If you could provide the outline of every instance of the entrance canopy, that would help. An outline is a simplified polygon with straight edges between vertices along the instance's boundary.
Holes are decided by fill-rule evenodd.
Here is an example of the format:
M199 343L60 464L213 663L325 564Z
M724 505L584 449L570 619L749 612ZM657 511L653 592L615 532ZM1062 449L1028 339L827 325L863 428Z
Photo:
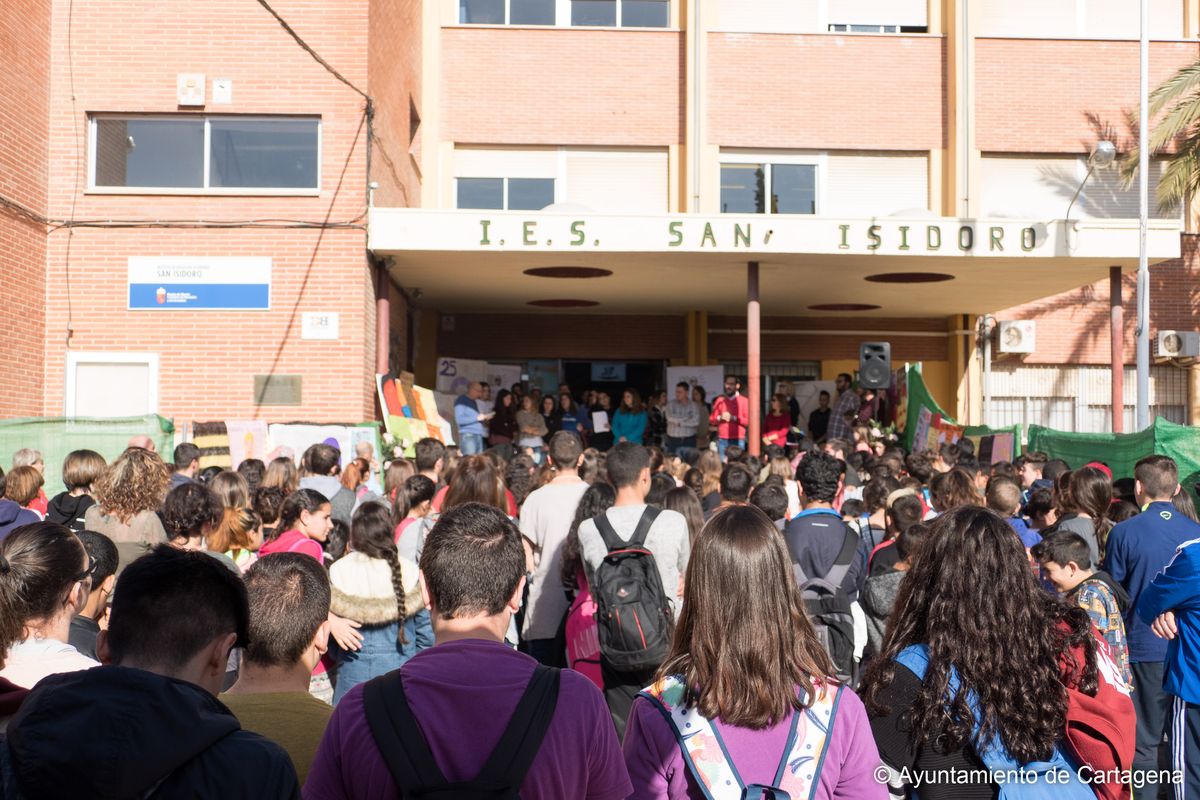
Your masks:
M956 313L978 314L1007 308L1106 278L1112 265L1132 272L1138 261L1138 220L1075 221L991 220L928 217L830 218L772 215L615 215L611 214L453 210L372 209L368 247L378 256L388 258L392 274L403 287L421 290L424 305L446 312L592 310L602 313L679 313L699 309L721 314L745 311L747 261L760 262L762 312L783 315L817 315L849 311L884 317L925 317ZM1180 256L1179 224L1151 220L1147 239L1151 264Z

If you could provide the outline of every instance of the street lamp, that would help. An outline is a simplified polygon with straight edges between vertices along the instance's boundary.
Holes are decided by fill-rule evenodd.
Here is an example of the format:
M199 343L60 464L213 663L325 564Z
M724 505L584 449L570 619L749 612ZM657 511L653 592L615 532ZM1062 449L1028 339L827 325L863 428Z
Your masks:
M1114 163L1117 152L1114 143L1108 140L1100 140L1088 159L1088 171L1073 196L1068 207L1064 221L1069 221L1071 211L1082 190L1096 168L1105 169Z

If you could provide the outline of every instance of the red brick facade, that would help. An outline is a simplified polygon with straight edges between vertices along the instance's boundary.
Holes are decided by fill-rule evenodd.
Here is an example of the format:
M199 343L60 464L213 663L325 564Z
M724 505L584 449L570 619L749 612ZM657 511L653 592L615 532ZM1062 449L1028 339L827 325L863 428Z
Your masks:
M0 195L43 217L47 209L48 130L50 70L50 7L42 0L11 0L0 14L0 52L6 55L0 74ZM4 389L0 393L0 416L39 416L42 400L46 227L0 204L0 332L0 371L4 376Z
M1091 117L1111 127L1119 148L1123 150L1136 143L1136 132L1128 128L1128 112L1137 108L1138 66L1138 42L1132 41L1008 39L981 39L976 42L976 146L983 152L1024 153L1088 153L1100 135ZM1153 42L1150 53L1150 86L1154 87L1200 55L1200 47L1194 42Z
M728 147L846 149L927 150L945 147L945 41L939 37L905 36L892 37L713 33L708 36L708 73L710 82L708 143Z
M364 99L314 61L260 5L222 0L201 4L149 4L133 0L116 0L103 4L75 4L71 48L76 100L72 105L67 79L67 15L55 13L50 134L50 215L81 220L172 220L193 227L200 221L289 220L365 224L367 135ZM232 418L354 420L373 416L373 389L365 379L375 367L375 301L362 228L75 228L68 262L66 232L51 235L47 261L44 414L62 413L68 318L71 351L153 351L160 354L159 413L184 419ZM88 112L176 112L176 73L202 73L233 80L233 103L204 107L209 114L310 114L322 117L321 194L310 197L230 197L73 194L75 172L86 182L86 163L78 160ZM273 259L270 312L126 311L126 273L129 256L229 256L266 255ZM357 87L368 87L368 9L366 3L328 3L317 0L285 0L272 5L321 56ZM260 374L302 374L302 406L255 407L253 377ZM413 181L406 147L407 109L398 123L384 114L380 138L399 161L400 181L387 178L389 190ZM340 314L338 341L302 341L300 335L301 316L305 311ZM110 41L117 31L125 44L115 49Z
M442 82L443 138L458 143L625 146L663 146L683 141L683 111L681 85L684 72L684 47L681 33L665 31L446 28L442 32Z

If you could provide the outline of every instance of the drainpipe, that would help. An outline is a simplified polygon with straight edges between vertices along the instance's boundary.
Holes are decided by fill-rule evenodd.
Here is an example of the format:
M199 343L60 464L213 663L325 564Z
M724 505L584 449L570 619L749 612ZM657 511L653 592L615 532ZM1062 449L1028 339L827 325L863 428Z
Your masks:
M692 65L692 87L693 140L689 149L689 157L691 161L692 183L692 201L690 211L695 214L700 213L701 155L703 138L702 129L701 96L701 70L702 66L701 51L702 41L700 21L701 0L692 0L690 24L693 42Z

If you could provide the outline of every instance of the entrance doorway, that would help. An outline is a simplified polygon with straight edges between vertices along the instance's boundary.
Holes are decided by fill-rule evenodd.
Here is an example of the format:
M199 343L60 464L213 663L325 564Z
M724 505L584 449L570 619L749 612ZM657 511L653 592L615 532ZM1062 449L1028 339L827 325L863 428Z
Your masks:
M620 362L565 361L563 365L564 380L576 395L590 388L608 393L612 399L614 409L620 405L622 392L631 387L638 390L644 402L652 390L665 388L664 362L658 361L646 362L642 361Z

